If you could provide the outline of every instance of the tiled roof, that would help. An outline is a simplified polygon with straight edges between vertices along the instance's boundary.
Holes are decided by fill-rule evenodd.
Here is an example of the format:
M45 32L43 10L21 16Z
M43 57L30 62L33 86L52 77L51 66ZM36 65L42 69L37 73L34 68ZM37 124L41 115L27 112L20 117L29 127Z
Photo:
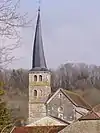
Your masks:
M49 96L49 97L46 102L48 104L52 99L53 98L61 91L61 93L63 93L75 106L85 108L83 109L91 110L92 108L81 96L74 92L70 91L69 91L61 88L57 90L53 95Z
M97 113L93 111L91 111L86 114L86 115L79 118L79 121L84 120L100 120L100 114Z
M54 116L51 115L49 116L57 120L67 124L68 126L70 123L64 120Z
M69 123L61 119L54 117L50 116L46 116L37 121L26 126L29 126L27 127L34 126L67 126Z
M69 97L70 100L76 105L80 107L87 108L85 109L91 110L92 107L79 95L77 93L73 92L63 89L62 90L65 94L68 98Z
M93 109L94 111L100 113L100 104L96 105Z
M37 126L33 127L35 126L31 127L27 127L23 126L25 127L16 127L13 131L12 133L48 133L46 132L53 133L58 132L65 128L65 126Z
M80 121L74 122L64 129L64 133L100 133L100 120L86 120L84 121Z

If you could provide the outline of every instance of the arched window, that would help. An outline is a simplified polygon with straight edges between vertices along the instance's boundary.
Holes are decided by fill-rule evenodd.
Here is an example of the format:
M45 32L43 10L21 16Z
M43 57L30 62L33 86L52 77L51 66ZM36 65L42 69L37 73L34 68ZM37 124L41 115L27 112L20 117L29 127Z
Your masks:
M37 75L34 75L34 81L37 81Z
M37 96L37 90L34 90L34 96Z
M39 75L39 81L42 81L42 75Z

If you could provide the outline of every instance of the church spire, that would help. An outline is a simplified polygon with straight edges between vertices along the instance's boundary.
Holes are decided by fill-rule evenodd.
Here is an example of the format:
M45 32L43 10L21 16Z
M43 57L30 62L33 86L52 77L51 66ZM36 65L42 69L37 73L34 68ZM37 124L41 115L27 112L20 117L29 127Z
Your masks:
M41 29L40 14L40 6L38 10L38 15L37 19L36 28L34 41L33 52L32 66L32 70L35 71L35 70L38 71L46 71L47 69L45 58L44 53L43 47L42 36Z

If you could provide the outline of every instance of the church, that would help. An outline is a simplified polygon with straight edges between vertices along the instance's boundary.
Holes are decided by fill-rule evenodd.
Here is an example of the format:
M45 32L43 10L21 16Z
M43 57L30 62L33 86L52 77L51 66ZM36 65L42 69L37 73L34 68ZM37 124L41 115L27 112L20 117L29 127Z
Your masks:
M51 87L51 72L48 70L46 62L43 48L43 44L41 28L41 23L40 10L39 8L38 13L36 26L35 35L33 49L32 63L32 67L30 71L29 72L29 92L28 111L28 125L31 125L35 123L42 122L44 118L45 119L54 119L61 122L61 121L67 123L65 122L71 123L74 121L78 120L80 117L86 114L87 114L87 112L91 110L91 108L89 104L81 97L77 94L67 90L67 87L66 90L62 88L57 88L59 89L55 92L52 92Z

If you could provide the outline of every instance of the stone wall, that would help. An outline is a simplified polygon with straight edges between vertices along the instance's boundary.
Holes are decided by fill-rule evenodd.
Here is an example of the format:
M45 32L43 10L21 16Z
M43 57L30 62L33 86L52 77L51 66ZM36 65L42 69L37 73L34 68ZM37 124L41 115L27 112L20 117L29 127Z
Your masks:
M46 108L45 103L49 95L50 93L51 95L51 86L50 88L51 74L49 72L45 72L39 71L41 72L37 72L33 71L35 72L30 72L29 75L29 110L28 112L29 116L28 120L30 124L31 123L45 116L46 116Z
M77 107L63 94L60 90L56 95L47 105L47 114L50 115L61 118L62 119L68 122L74 122L72 121L76 120L82 116L82 114L86 114L88 111L86 109L79 107Z
M60 91L47 105L47 114L57 117L58 117L67 121L73 121L75 119L74 114L75 116L74 108L73 104L67 99L65 95L63 95Z
M33 103L35 104L29 104L29 121L28 119L29 123L33 123L35 121L40 119L45 116L46 116L46 106L43 104L37 104Z

